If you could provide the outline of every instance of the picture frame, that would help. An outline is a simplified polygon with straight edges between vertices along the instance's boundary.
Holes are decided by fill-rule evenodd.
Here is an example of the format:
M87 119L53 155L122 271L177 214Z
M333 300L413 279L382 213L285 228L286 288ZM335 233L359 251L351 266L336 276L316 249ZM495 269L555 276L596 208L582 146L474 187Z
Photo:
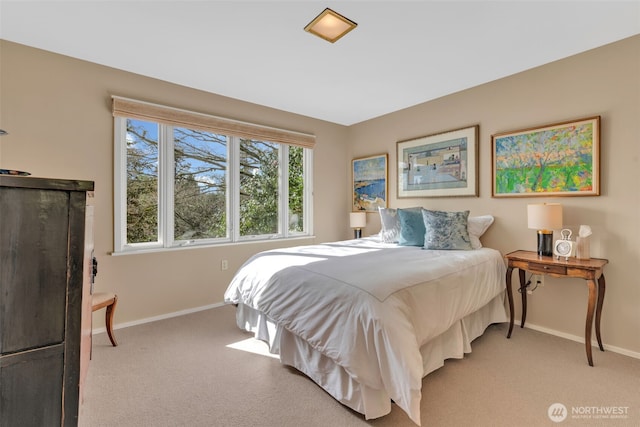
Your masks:
M388 153L355 159L352 160L352 180L353 186L352 211L377 212L379 207L387 208L388 204Z
M426 197L442 197L477 196L479 192L478 179L478 146L479 124L467 127L448 131L404 141L397 142L398 175L397 182L397 198Z
M600 196L600 115L581 119L561 122L533 128L499 133L492 135L492 197L532 197L555 196Z

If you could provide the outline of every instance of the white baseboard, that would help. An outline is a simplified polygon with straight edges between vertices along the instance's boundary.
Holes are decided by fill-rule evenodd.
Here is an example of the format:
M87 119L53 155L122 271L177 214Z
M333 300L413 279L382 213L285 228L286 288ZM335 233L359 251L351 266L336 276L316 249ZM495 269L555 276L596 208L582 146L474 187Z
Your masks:
M141 319L134 321L122 323L118 323L114 324L113 328L114 330L138 325L157 321L180 316L189 314L201 311L219 307L226 305L225 303L217 303L208 305L174 312L152 317ZM92 331L93 334L106 333L106 327L102 327L98 328L94 328Z
M114 330L147 323L170 318L189 314L205 310L224 306L224 303L216 303L208 305L161 315L118 324L114 324ZM574 341L580 343L584 343L584 337L566 333L529 323L524 327L534 330ZM614 346L603 344L605 350L611 351L617 353L634 358L640 359L640 353ZM106 333L106 327L93 329L93 334ZM591 345L598 346L597 341L593 340ZM520 325L520 321L514 321L514 325Z
M567 339L580 343L584 343L584 337L566 333L552 329L547 328L530 323L526 323L524 328L527 328L545 333ZM640 359L640 353L636 352L626 349L614 346L611 346L603 343L603 347L607 350L627 356L638 359ZM597 340L592 340L592 345L597 347L598 345ZM514 325L520 325L520 321L514 321Z

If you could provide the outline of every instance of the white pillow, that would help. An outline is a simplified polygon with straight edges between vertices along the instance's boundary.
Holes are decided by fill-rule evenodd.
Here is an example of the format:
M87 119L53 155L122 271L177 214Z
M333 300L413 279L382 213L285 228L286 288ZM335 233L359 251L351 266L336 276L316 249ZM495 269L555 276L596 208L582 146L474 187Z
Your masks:
M493 223L495 218L491 215L482 215L484 216L468 217L468 230L469 236L471 243L472 249L478 249L483 247L480 241L480 238Z

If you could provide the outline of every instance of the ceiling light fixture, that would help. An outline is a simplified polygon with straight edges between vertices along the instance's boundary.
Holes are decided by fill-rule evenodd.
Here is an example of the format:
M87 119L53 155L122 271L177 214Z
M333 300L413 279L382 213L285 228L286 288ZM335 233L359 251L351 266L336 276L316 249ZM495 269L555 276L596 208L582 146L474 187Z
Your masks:
M307 25L304 30L332 43L334 43L339 39L352 30L358 25L349 19L328 8L323 11Z

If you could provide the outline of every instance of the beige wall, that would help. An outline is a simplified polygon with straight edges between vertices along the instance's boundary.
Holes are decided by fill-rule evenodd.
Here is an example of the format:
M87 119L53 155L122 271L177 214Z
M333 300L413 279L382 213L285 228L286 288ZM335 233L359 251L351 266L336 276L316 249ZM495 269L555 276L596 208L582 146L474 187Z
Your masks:
M1 139L0 167L30 171L34 176L95 181L95 245L99 268L95 290L112 290L119 294L119 302L115 322L120 324L222 302L224 291L236 269L253 253L291 243L269 242L172 251L163 253L112 256L113 239L113 120L110 110L110 98L113 94L250 122L315 134L317 139L314 155L314 213L316 238L297 240L296 245L323 241L340 240L349 236L347 186L348 172L337 159L345 159L347 155L345 127L188 88L4 41L0 41L0 127L11 133ZM224 258L229 261L229 270L221 272L220 261ZM100 327L104 325L101 315L96 312L94 326Z
M470 209L471 215L492 214L497 219L484 238L484 244L505 253L518 249L536 250L536 231L527 229L526 204L540 202L559 202L564 205L564 226L576 231L580 224L590 224L594 233L591 245L591 256L610 259L605 272L608 287L603 311L602 332L604 343L640 357L640 280L633 269L640 261L640 199L640 35L635 37L509 77L349 127L350 153L351 158L388 152L390 207L406 207L418 205L437 209L454 210ZM491 198L491 134L596 115L601 115L601 197L528 198ZM480 125L479 154L479 198L396 199L396 141L404 140L468 126ZM527 323L556 333L580 337L584 335L587 289L581 279L547 279L544 287L537 290L529 299ZM371 213L365 235L378 232L380 224L378 216Z
M95 289L111 289L121 295L116 323L124 323L221 302L224 290L234 272L246 258L257 251L285 245L272 242L111 257L113 240L112 167L113 135L109 96L114 94L222 116L316 134L314 211L316 239L304 239L299 244L351 237L346 215L351 203L351 158L388 152L390 207L424 206L440 209L470 209L472 215L492 213L497 220L485 236L484 243L505 253L517 249L535 249L535 233L526 226L526 203L558 200L564 205L566 226L576 229L581 223L593 226L592 256L609 258L611 264L605 268L608 286L601 327L605 344L634 355L640 355L640 284L632 269L640 259L640 183L638 119L640 115L640 35L598 49L347 128L341 126L163 82L0 40L0 127L11 132L0 141L0 167L26 170L43 177L94 180L96 184L95 241L100 270ZM491 134L593 115L602 116L601 197L495 199L491 197ZM475 124L480 124L479 171L479 198L396 199L396 141L432 134ZM587 290L582 281L571 279L547 279L545 286L531 295L527 323L576 338L583 335ZM379 231L379 218L369 213L366 235ZM220 259L229 259L229 271L220 272ZM97 327L102 325L102 318L95 318Z

